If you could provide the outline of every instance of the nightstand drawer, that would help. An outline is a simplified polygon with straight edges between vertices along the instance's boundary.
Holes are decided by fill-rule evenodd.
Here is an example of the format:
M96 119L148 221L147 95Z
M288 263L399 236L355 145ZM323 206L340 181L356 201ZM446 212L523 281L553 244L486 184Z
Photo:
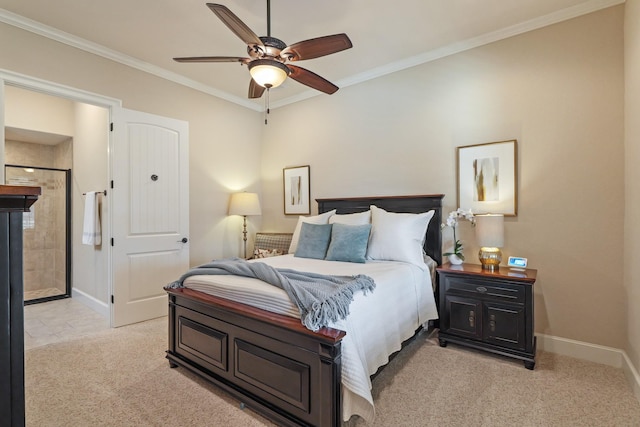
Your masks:
M511 286L504 283L492 283L484 279L478 279L467 277L448 276L443 279L444 291L447 294L454 294L462 296L467 296L477 298L482 297L517 303L525 303L525 288L520 285L515 285Z

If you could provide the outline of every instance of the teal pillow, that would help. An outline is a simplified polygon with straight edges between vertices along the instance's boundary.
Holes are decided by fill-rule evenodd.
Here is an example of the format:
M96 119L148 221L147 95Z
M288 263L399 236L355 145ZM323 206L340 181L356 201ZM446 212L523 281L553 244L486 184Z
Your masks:
M371 224L353 225L334 223L331 235L331 240L325 260L353 262L360 263L364 263L366 254L369 236L371 228Z
M320 259L324 259L328 249L331 236L332 224L315 224L303 222L301 228L297 247L294 256L298 257Z

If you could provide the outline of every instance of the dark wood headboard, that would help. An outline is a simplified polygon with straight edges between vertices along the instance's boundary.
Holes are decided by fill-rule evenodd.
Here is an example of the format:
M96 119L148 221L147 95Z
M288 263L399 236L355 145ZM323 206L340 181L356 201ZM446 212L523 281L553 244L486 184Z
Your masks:
M440 225L442 222L442 204L443 194L435 194L433 195L399 196L366 197L348 198L334 198L316 199L319 213L323 213L336 209L336 214L344 214L362 212L366 211L370 209L370 205L374 205L387 211L401 213L422 213L431 210L435 211L434 215L429 224L424 245L425 253L437 262L438 266L442 264L442 241Z

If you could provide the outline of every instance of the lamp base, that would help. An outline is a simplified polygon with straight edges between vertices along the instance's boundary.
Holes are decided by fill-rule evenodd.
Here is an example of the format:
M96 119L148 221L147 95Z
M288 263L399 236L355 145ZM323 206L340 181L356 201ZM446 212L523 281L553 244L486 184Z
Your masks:
M499 270L499 265L502 259L502 253L499 248L491 247L481 247L479 253L479 259L483 269L493 272Z
M243 215L244 219L243 224L243 232L244 252L244 258L246 261L247 257L247 216L245 215Z

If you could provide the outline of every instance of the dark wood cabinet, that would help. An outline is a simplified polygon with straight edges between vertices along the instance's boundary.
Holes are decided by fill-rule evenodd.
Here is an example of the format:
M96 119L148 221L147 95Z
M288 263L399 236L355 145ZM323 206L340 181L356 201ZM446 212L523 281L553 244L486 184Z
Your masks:
M519 270L504 268L494 272L483 270L480 265L467 264L457 265L446 264L438 268L440 321L439 344L445 348L448 342L459 344L522 360L528 369L533 369L535 365L536 339L534 332L534 313L533 288L536 278L537 270L529 269Z
M25 426L24 369L24 332L22 238L22 212L26 211L37 199L40 192L40 187L8 186L0 185L0 415L0 426L15 427Z

